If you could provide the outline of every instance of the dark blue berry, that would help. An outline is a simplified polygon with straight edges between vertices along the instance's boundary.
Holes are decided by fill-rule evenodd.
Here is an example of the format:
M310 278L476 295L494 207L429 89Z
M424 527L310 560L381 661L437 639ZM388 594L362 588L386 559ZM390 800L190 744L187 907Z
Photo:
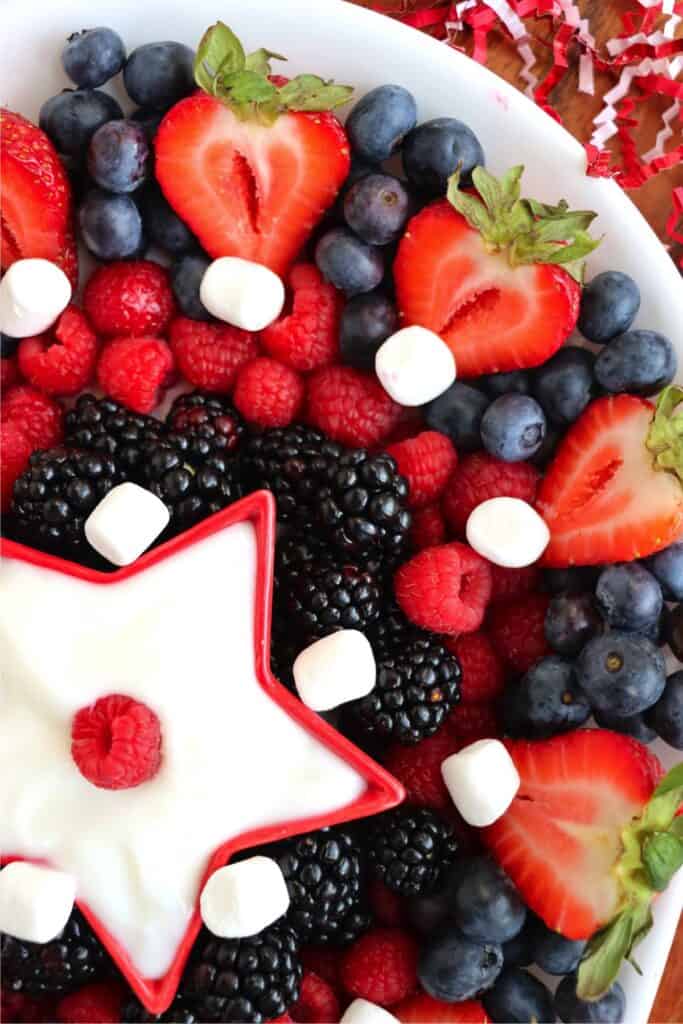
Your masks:
M351 296L371 291L378 286L384 275L384 258L381 250L363 241L346 228L338 227L327 231L317 243L315 251L315 260L319 269L326 279L340 290Z
M205 255L192 253L183 256L175 262L170 271L171 283L176 300L182 312L186 316L196 320L208 321L212 318L201 301L199 295L201 281L211 261Z
M626 999L621 985L616 981L604 996L594 1001L583 1001L577 996L576 989L577 979L576 974L570 974L561 981L555 994L555 1009L561 1021L565 1024L619 1024L623 1021L626 1008Z
M511 939L522 929L526 918L526 908L511 880L493 860L486 856L476 856L459 863L452 903L454 920L463 934L472 939L483 942L490 941L502 943Z
M665 638L673 653L679 661L683 661L683 604L680 603L663 615L664 631Z
M523 370L518 370L507 372L484 375L479 378L477 384L493 399L512 393L525 395L531 391L531 379L529 373Z
M625 392L646 396L655 394L672 381L677 371L677 357L672 344L665 336L655 331L633 330L618 336L606 345L596 359L594 370L596 379L602 388L611 393Z
M594 589L600 569L592 566L581 566L558 569L548 569L543 571L543 580L545 588L550 594L579 594L585 591Z
M484 448L493 456L507 462L517 462L532 458L539 450L545 437L546 429L546 420L543 410L537 401L532 397L513 393L495 399L483 415L481 426L481 437Z
M507 686L502 699L502 715L506 733L516 738L535 739L544 739L579 727L587 721L591 713L590 704L578 686L574 669L572 664L556 656L550 656L541 660L520 679Z
M528 461L534 466L540 470L545 470L554 458L558 447L562 439L562 435L560 431L551 425L547 425L544 439L542 444L536 454Z
M401 181L392 175L379 173L362 176L349 190L344 200L344 217L348 226L363 240L374 245L384 245L394 241L400 237L410 213L411 204L409 195Z
M551 600L545 619L545 636L551 648L559 654L570 657L577 656L588 641L603 631L603 622L591 594L570 594L564 593L556 596Z
M94 88L103 84L116 75L122 69L125 59L125 49L122 39L114 30L104 27L90 28L70 35L62 52L62 64L67 75L79 88Z
M656 578L641 564L634 562L608 566L599 576L596 587L596 596L599 607L610 626L627 631L638 631L651 629L659 622L663 605L663 597L661 587Z
M383 341L398 329L398 316L395 306L388 297L381 292L371 292L354 297L347 302L342 313L340 325L340 350L342 361L359 369L374 370L375 356Z
M151 170L151 152L144 128L136 121L121 119L108 122L96 131L90 141L87 160L88 171L92 179L103 189L117 193L130 193L141 187L149 177Z
M427 936L433 934L440 926L453 917L454 892L458 884L459 865L457 864L441 880L436 891L405 899L406 916L409 923L419 934Z
M569 939L548 927L540 918L536 918L532 927L532 959L541 969L552 975L566 975L573 971L577 968L582 957L586 946L586 940L575 940Z
M150 143L152 142L157 132L159 126L165 115L165 111L143 108L139 108L130 115L130 118L140 124L143 128Z
M554 1024L556 1018L552 994L544 984L524 970L512 967L504 969L491 989L483 995L482 999L486 1011L493 1024L525 1024L532 1022L539 1024Z
M49 119L53 110L58 107L62 96L66 94L71 94L75 91L64 87L61 92L45 100L41 106L39 112L39 120L38 122L40 129L47 133L49 123Z
M179 255L197 247L197 242L193 233L174 211L158 188L152 184L140 197L140 204L143 216L145 227L151 241L173 255Z
M683 599L683 542L678 542L644 560L646 567L657 579L667 600L679 601Z
M630 328L640 308L640 294L637 284L627 275L619 272L609 271L598 275L585 286L582 293L578 328L585 338L597 344L604 344Z
M455 927L448 926L438 932L426 942L421 952L418 965L418 977L423 989L432 997L447 1002L461 1002L472 998L492 986L500 972L503 964L502 948L497 942L480 943L466 937Z
M112 194L94 188L86 196L80 206L78 216L81 233L88 249L98 258L104 260L116 260L133 258L141 254L145 243L142 220L138 207L130 196Z
M192 92L195 87L194 78L194 51L186 45L171 41L144 44L132 51L125 65L123 75L125 87L130 97L140 106L161 109L166 109Z
M614 631L606 635L594 638L584 647L577 664L577 675L578 683L593 707L598 711L611 713L626 718L641 712L655 704L663 692L666 680L664 658L656 646L647 638L639 634Z
M683 750L683 671L678 671L668 677L664 690L660 698L648 712L646 717L648 723L665 742L679 750Z
M449 117L439 117L421 124L407 136L403 149L403 164L409 180L418 190L432 196L445 195L448 179L460 165L460 181L463 186L471 183L471 174L475 167L485 164L485 156L481 144L470 128L459 120Z
M415 100L411 93L402 86L390 84L385 84L370 91L357 102L351 111L346 122L346 130L352 147L356 154L364 160L373 163L380 163L398 150L404 138L415 126L417 119L417 109Z
M550 422L561 428L567 427L579 417L593 397L595 382L593 371L595 357L588 350L573 346L568 346L561 349L547 362L534 372L532 388L533 393L543 408Z
M0 358L9 358L15 355L19 344L20 339L11 337L4 334L0 334Z
M115 98L100 90L65 90L60 94L47 100L41 109L41 123L46 133L50 138L59 152L76 156L84 152L95 132L108 121L123 118L123 113Z
M450 437L457 449L467 453L481 448L481 425L484 414L489 405L489 399L475 387L460 381L455 381L445 392L424 407L424 419L430 429L440 431Z
M603 728L628 735L646 744L653 742L656 738L656 732L648 723L645 717L651 713L651 709L644 713L639 713L625 718L606 712L594 711L594 717L597 725Z
M532 947L533 937L533 929L536 916L528 909L524 926L516 936L502 944L504 963L506 967L518 966L529 966L533 961Z

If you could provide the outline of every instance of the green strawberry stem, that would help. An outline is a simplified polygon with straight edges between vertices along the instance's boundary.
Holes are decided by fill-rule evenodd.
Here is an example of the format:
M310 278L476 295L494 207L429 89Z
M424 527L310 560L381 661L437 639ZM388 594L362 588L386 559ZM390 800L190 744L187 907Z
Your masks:
M664 890L675 873L683 863L683 819L675 817L683 801L683 762L670 771L655 790L641 816L626 827L622 833L623 852L614 869L620 884L622 904L614 919L590 940L578 972L577 995L584 1000L597 1000L609 989L617 975L623 960L627 958L640 974L640 969L632 956L634 948L647 935L653 924L651 905L655 894Z
M655 455L654 464L656 468L667 470L675 474L683 484L683 412L676 412L683 401L683 389L674 385L666 388L658 398L655 413L646 443L649 450Z
M310 74L301 74L280 87L271 81L271 59L286 60L283 56L263 48L247 54L238 38L227 25L219 21L206 31L198 47L194 67L195 81L201 89L230 106L241 119L258 121L264 124L272 124L280 114L290 111L311 112L328 111L349 101L353 92L352 87L334 83Z

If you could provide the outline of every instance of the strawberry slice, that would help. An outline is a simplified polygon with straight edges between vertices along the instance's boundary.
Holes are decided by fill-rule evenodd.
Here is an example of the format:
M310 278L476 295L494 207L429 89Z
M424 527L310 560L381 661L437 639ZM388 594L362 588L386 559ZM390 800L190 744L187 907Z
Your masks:
M473 1000L453 1004L437 1000L423 993L419 993L409 997L398 1005L392 1008L391 1013L403 1024L490 1024L490 1019L481 1003Z
M627 395L600 398L592 403L573 426L561 444L540 486L536 506L550 527L551 539L542 561L547 566L560 567L632 560L649 555L679 539L683 531L683 489L675 470L676 447L681 444L675 436L675 424L683 418L672 415L683 394L678 388L668 388L659 400L657 411L647 400ZM667 458L667 453L674 456L674 463Z
M74 287L78 281L77 252L72 227L72 202L68 177L53 145L44 132L20 115L3 108L0 112L0 179L2 183L2 208L0 220L0 261L3 271L19 258L44 258L56 263L65 271Z

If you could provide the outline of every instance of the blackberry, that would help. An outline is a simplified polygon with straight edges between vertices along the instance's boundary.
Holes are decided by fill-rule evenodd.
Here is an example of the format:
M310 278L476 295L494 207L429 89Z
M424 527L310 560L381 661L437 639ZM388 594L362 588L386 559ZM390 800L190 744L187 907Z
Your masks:
M382 815L376 820L369 839L369 859L374 873L387 887L403 896L416 896L435 891L445 873L454 863L457 850L457 843L451 826L428 808L399 807Z
M123 1005L121 1015L122 1024L157 1024L157 1022L164 1022L164 1024L201 1024L198 1013L189 1000L177 996L170 1007L160 1015L153 1015L132 995Z
M234 461L225 454L212 454L193 465L185 449L191 443L186 438L175 442L163 441L148 450L143 477L143 484L163 501L170 513L170 533L176 533L186 529L237 500L242 495Z
M298 943L296 932L281 920L253 937L238 939L219 939L204 931L197 941L181 987L181 995L190 997L197 1009L198 1019L204 1022L237 1022L241 1024L257 1024L282 1016L298 997L302 971L298 955Z
M188 458L193 464L202 462L210 455L235 455L240 445L245 429L244 420L226 397L196 391L178 396L172 406L166 420L170 433L169 440L174 443L185 441L184 449Z
M60 935L46 944L41 944L23 941L6 934L0 935L0 962L3 986L14 992L19 992L32 996L41 996L52 993L65 993L104 976L109 972L110 965L106 953L78 910L74 910Z
M373 643L377 666L377 682L371 693L352 704L350 710L365 731L406 744L415 744L436 732L460 698L459 683L461 672L457 658L443 647L437 640L426 635L416 637L407 632L392 642L377 642Z
M146 448L151 444L156 444L165 432L164 424L152 417L132 412L110 398L98 398L91 394L83 394L78 398L74 407L67 414L65 420L65 444L70 447L115 457L126 479L139 482Z

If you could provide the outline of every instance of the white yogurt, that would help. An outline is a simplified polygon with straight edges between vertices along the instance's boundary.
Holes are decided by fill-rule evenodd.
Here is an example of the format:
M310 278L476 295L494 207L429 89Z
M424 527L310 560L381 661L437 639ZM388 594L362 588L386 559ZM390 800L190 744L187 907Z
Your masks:
M95 585L17 561L5 560L0 567L0 650L4 672L0 687L0 847L5 853L41 859L78 879L78 894L128 953L136 969L147 978L159 978L169 969L197 902L202 875L213 851L225 841L255 827L329 813L358 799L366 785L361 776L291 719L260 687L254 669L254 603L257 554L253 526L242 522L123 582ZM110 693L124 693L147 704L158 716L162 729L162 765L155 778L135 788L115 791L94 787L81 775L70 754L71 719L77 710Z

